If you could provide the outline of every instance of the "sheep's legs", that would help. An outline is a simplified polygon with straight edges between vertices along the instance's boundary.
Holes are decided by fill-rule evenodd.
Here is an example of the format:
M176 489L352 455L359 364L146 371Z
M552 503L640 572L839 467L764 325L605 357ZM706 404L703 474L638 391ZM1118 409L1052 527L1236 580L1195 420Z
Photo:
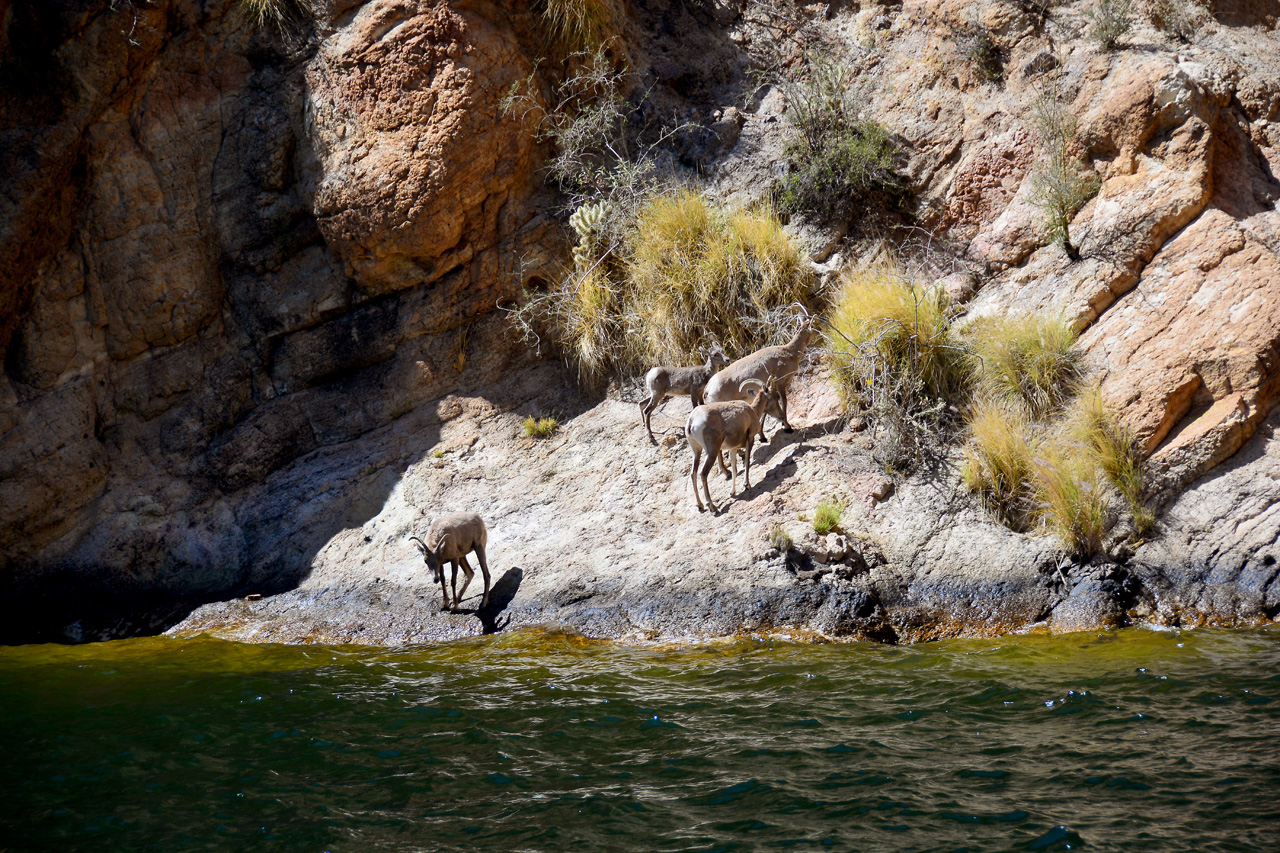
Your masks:
M443 561L439 567L437 578L440 584L442 595L442 610L446 611L450 609L450 602Z
M477 544L474 550L476 554L483 574L484 586L484 591L480 608L483 609L487 607L489 602L490 586L490 575L483 546Z
M652 396L641 405L642 418L651 443L658 444L651 428L651 417L652 413L661 402L665 399L665 394L660 397Z
M454 607L456 609L465 595L466 590L474 575L474 571L467 562L465 553L459 557L459 561L465 575L463 587L461 593L457 592L455 586ZM454 577L456 583L456 570L459 563L455 563L455 572Z
M693 452L693 459L691 469L691 481L693 488L697 505L699 511L705 511L698 488L698 481L697 476L699 464L701 457L701 449L695 445L691 445Z
M701 483L707 499L707 506L712 512L716 512L716 508L711 497L707 480L708 475L715 463L715 460L719 458L719 449L717 448L713 454L709 452L706 460L701 469ZM695 480L695 495L697 484ZM702 509L701 504L699 501L699 508ZM697 463L695 459L695 467Z

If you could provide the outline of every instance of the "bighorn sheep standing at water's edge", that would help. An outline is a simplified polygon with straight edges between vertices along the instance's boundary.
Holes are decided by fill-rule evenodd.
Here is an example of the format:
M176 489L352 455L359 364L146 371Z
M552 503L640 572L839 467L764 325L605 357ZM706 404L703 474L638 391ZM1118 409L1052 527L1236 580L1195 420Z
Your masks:
M771 378L776 385L780 399L781 416L775 414L787 433L793 431L786 417L787 403L787 391L811 338L817 332L817 317L808 316L792 340L783 345L766 347L737 360L714 375L708 383L703 396L708 403L715 403L748 399L745 384L748 380L765 381ZM762 419L759 430L760 441L767 443Z
M707 362L703 365L689 367L655 366L646 374L645 383L649 395L647 400L641 403L642 418L651 442L657 443L650 425L651 413L669 396L689 396L695 408L703 403L703 392L711 376L720 368L728 364L728 359L719 345L715 344L709 349Z
M416 537L410 537L422 555L435 580L441 584L443 603L442 609L455 611L474 575L474 571L467 562L465 554L475 551L484 577L484 592L480 609L488 606L490 587L490 577L485 554L487 531L483 521L478 514L467 512L457 512L435 519L428 530L425 543ZM444 564L447 560L452 566L451 582L453 593L453 602L451 607L444 577ZM457 582L459 563L466 575L461 594L457 589Z
M701 471L702 490L706 493L708 507L714 512L715 508L706 479L712 466L718 462L721 468L725 468L721 455L722 450L728 450L732 467L731 495L736 494L737 450L744 450L744 489L750 489L749 474L752 447L756 433L761 431L761 423L766 412L781 419L780 393L771 378L766 382L749 378L740 384L745 393L757 392L753 402L735 401L704 404L694 409L686 421L686 438L693 452L691 478L699 511L704 509L698 487L699 464L703 451L708 455Z

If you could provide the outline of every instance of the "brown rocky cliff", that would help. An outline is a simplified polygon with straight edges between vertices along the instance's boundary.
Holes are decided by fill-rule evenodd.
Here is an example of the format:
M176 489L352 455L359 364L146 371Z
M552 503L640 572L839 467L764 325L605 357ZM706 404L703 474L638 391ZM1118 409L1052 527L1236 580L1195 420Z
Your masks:
M335 1L305 44L253 30L230 4L0 3L8 43L5 74L42 72L44 81L3 102L0 317L5 369L0 390L0 552L16 607L35 615L25 636L107 636L156 628L203 599L293 589L244 614L233 603L197 610L183 630L216 629L243 638L393 642L479 631L481 622L441 619L399 538L439 508L480 510L494 524L495 565L521 567L516 623L551 619L591 633L643 635L783 627L919 639L955 632L1014 629L1049 617L1061 627L1113 623L1128 607L1165 619L1259 620L1278 611L1275 446L1267 418L1277 396L1277 175L1280 171L1280 51L1274 21L1244 5L1218 8L1188 46L1142 22L1109 54L1087 41L1083 3L1059 4L1048 19L1019 3L929 1L798 7L770 20L768 4L630 4L629 31L648 109L693 117L706 127L678 137L672 159L703 174L725 197L758 198L776 175L786 127L784 100L751 85L752 48L790 28L813 44L835 44L880 85L872 108L902 144L923 223L959 242L979 290L972 312L1063 310L1077 320L1105 393L1146 441L1168 510L1159 540L1061 581L1052 539L1020 537L994 524L958 495L949 470L908 482L856 528L876 547L818 575L765 549L764 534L833 492L861 501L867 458L823 428L832 413L817 389L802 411L809 445L787 442L760 463L769 487L718 518L686 516L680 450L634 447L631 405L582 399L508 333L493 307L532 275L548 275L561 251L540 190L531 126L497 108L510 83L531 73L542 48L524 4ZM1028 106L1051 75L1074 100L1081 151L1104 181L1073 224L1081 259L1048 245L1026 181L1039 149ZM990 82L957 52L955 34L973 14L1001 50L1003 81ZM574 441L544 453L513 438L515 416L560 412ZM15 52L15 44L50 45L55 63ZM1211 574L1227 592L1207 598L1196 591Z
M483 385L522 355L493 322L493 306L519 292L518 263L535 273L558 242L529 199L539 188L532 128L498 110L501 95L535 68L527 10L489 2L336 4L308 39L255 28L233 2L37 3L6 3L0 216L0 341L5 369L0 385L0 542L4 574L28 605L64 575L85 596L154 594L158 600L199 597L305 571L314 549L339 528L353 501L340 485L332 496L334 518L293 526L269 522L287 513L267 479L303 455L357 438L461 384Z

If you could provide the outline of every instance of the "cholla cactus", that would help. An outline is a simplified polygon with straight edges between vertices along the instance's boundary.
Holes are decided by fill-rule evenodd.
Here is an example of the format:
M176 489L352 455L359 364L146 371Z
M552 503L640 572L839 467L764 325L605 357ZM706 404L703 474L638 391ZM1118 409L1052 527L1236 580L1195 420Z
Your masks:
M579 241L573 250L575 265L580 269L589 268L598 258L604 243L608 218L611 212L611 207L606 201L594 204L583 204L570 216L570 224L579 237Z

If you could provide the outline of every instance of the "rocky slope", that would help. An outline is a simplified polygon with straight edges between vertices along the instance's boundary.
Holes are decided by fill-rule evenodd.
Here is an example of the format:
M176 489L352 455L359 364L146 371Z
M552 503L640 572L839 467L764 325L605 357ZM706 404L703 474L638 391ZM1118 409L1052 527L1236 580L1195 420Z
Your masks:
M922 226L949 239L973 314L1046 307L1075 317L1104 392L1144 439L1166 508L1154 539L1089 566L1060 566L1055 541L1008 533L959 495L946 466L885 489L862 434L844 433L816 366L799 411L806 428L759 452L754 488L717 518L691 512L683 447L645 443L634 403L578 397L566 377L513 340L496 306L554 270L565 249L541 182L531 120L499 108L509 84L533 74L545 93L544 44L529 6L469 0L330 0L307 38L256 30L231 2L1 2L4 99L0 106L0 348L0 547L6 639L93 638L175 627L248 639L406 642L549 620L594 635L662 636L774 629L907 640L1048 625L1065 630L1132 619L1256 622L1280 613L1276 397L1280 389L1280 211L1280 36L1268 4L1217 4L1187 45L1142 21L1109 53L1087 40L1086 4L957 3L847 4L630 4L623 19L633 63L656 117L680 113L704 128L681 136L672 156L727 199L751 200L777 175L786 128L785 100L748 76L764 53L827 46L878 83L871 107L899 140ZM1080 118L1078 144L1103 186L1072 224L1080 259L1049 246L1026 179L1038 152L1029 103L1054 78ZM496 605L485 614L443 615L404 537L443 509L476 508L491 523ZM798 515L829 494L852 502L845 542L805 541ZM992 83L958 52L956 33L977 21L997 48L1004 79ZM566 428L546 444L515 438L518 417L556 411ZM867 249L864 235L833 233L818 256L833 267ZM774 524L790 527L799 547L784 555L767 542ZM679 402L666 404L668 427L683 417Z

